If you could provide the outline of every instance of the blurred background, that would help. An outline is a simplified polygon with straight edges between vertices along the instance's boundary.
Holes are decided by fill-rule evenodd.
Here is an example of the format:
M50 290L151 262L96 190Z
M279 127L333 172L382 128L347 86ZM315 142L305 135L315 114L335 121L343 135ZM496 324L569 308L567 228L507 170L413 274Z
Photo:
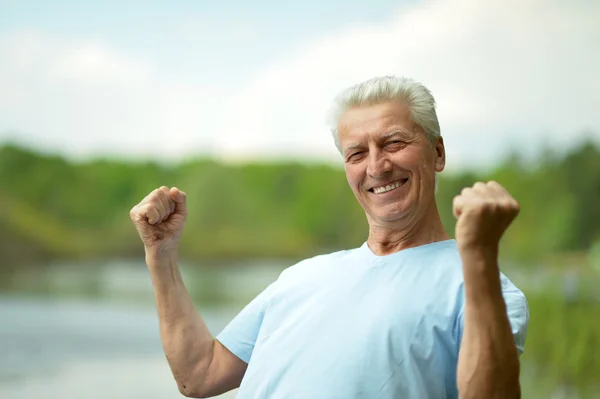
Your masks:
M537 0L493 2L470 0L422 1L185 1L105 1L101 2L0 0L0 398L179 398L161 348L151 283L143 259L143 249L129 218L129 209L159 185L176 186L187 192L190 212L182 246L182 271L195 302L215 335L249 301L285 268L308 256L360 246L367 237L367 223L348 186L325 119L333 95L347 86L377 75L395 74L412 77L428 86L436 97L448 161L439 183L438 200L445 226L453 234L452 197L477 180L497 179L520 201L523 211L502 241L502 270L528 296L531 318L522 367L523 398L600 398L600 49L600 3L592 0Z

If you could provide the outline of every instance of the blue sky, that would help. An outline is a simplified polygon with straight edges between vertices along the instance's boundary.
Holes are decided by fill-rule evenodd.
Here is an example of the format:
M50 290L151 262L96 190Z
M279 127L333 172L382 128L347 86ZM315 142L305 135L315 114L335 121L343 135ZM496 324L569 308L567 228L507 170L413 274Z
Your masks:
M287 54L307 40L315 40L328 32L384 21L402 2L389 0L368 2L362 1L232 1L93 1L16 1L8 1L7 12L0 15L0 32L5 33L31 29L65 37L85 37L110 43L123 52L147 59L174 73L184 74L187 79L198 82L234 75L236 79L243 79L262 66Z
M513 147L532 154L543 144L563 148L578 142L585 132L600 138L600 82L596 71L600 70L600 4L594 1L510 0L501 3L472 0L418 1L307 1L303 2L197 1L158 2L146 1L0 1L0 141L11 139L76 158L108 154L133 158L146 157L174 160L204 152L226 160L290 158L340 162L324 120L331 98L344 87L375 75L394 74L413 77L431 88L438 102L438 112L447 147L449 167L484 166L492 163Z

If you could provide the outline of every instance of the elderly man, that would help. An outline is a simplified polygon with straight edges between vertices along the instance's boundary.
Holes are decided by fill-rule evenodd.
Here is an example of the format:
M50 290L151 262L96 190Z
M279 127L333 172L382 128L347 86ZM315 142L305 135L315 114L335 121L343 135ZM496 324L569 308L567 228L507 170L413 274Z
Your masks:
M366 215L370 229L366 241L361 247L309 258L289 268L240 312L215 339L191 302L178 269L178 244L187 216L185 193L175 188L160 187L131 210L131 217L145 246L146 260L155 290L163 347L181 393L191 397L211 397L239 387L238 397L255 399L336 398L520 398L519 355L523 350L528 321L528 307L524 294L498 270L499 240L518 213L518 203L497 182L477 183L454 198L453 209L457 219L454 240L444 231L435 200L436 174L445 168L445 150L431 93L422 85L407 78L385 77L366 81L341 92L334 105L332 127L335 143L342 154L348 183Z

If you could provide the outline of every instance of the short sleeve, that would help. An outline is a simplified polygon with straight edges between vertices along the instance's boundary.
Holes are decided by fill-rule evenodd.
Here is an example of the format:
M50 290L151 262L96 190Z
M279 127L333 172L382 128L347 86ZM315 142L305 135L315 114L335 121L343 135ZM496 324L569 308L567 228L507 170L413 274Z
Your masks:
M529 320L529 307L525 296L522 291L517 288L503 273L500 274L502 293L506 306L507 314L518 353L520 355L524 354L524 350ZM464 326L464 291L463 294L463 302L458 317L458 339L459 347L462 338L462 334Z
M244 362L249 363L263 320L266 309L275 289L276 282L272 283L257 296L247 305L241 311L222 331L216 338L220 342L230 351Z
M515 342L519 355L523 355L529 321L529 307L525 296L522 291L509 281L505 276L501 276L502 290L503 295L506 305L508 318L510 323Z

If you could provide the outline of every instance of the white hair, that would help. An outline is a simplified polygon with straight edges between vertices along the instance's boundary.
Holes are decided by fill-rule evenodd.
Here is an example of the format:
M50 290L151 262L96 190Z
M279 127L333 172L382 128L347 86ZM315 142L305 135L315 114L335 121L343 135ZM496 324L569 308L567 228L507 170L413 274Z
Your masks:
M423 85L409 78L390 76L382 77L376 77L345 89L335 98L334 103L329 115L329 120L334 140L339 152L342 153L339 139L338 124L340 118L345 111L353 108L378 104L390 101L405 101L410 109L412 121L422 128L432 144L440 135L440 128L435 108L435 100L430 91Z

